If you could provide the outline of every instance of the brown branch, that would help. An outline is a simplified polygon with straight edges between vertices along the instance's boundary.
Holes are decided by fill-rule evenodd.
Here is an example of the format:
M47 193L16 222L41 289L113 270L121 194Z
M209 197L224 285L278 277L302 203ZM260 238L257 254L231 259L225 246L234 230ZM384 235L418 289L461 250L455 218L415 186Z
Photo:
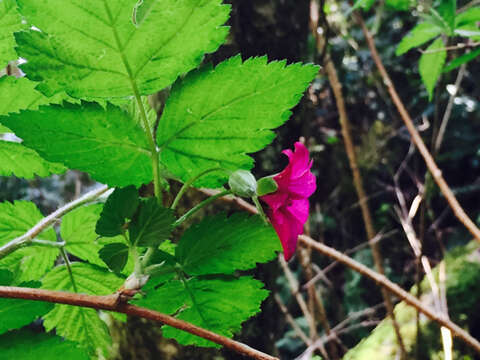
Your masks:
M228 338L165 314L119 301L120 299L118 294L102 296L98 296L31 288L25 288L4 286L0 286L0 297L7 298L13 298L63 304L116 312L139 317L151 320L165 324L211 341L215 343L226 347L236 352L254 359L263 360L280 360L277 358L269 355L252 348L244 344Z
M459 338L480 354L480 342L474 338L467 332L447 318L443 314L437 313L429 307L421 303L418 299L384 276L368 268L362 264L335 249L318 242L307 236L301 235L299 238L299 242L319 252L356 271L362 275L371 279L391 293L397 296L407 304L413 307L432 320L451 330L453 334ZM251 213L256 214L257 210L244 200L237 198L234 199L230 196L220 198L224 201L234 203L238 205L243 209ZM213 189L213 194L217 191Z
M361 15L357 13L355 16L358 22L361 27L365 37L373 59L383 79L384 83L387 87L393 102L395 105L410 134L415 145L424 159L427 167L453 211L455 215L474 237L480 243L480 230L465 212L457 200L454 194L444 179L441 172L418 132L410 116L398 94L385 68L376 48L374 40L365 24Z

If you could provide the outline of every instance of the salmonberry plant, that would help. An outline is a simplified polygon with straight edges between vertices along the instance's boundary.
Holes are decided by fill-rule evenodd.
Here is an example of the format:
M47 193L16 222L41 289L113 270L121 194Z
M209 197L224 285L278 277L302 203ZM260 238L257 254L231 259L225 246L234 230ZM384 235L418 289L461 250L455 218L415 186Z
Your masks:
M259 188L245 171L253 167L253 159L246 154L260 151L274 139L273 129L283 124L318 71L316 66L267 61L266 56L244 60L235 56L215 66L201 65L204 54L214 52L225 40L230 7L217 0L16 0L2 0L0 6L0 66L19 58L27 60L21 66L24 77L4 76L0 78L0 133L14 133L20 141L0 141L0 175L27 178L63 173L69 169L81 170L105 186L64 209L54 221L43 216L33 203L22 201L0 203L0 285L57 290L92 295L122 294L122 300L167 314L228 337L239 331L243 321L257 313L268 292L260 281L238 272L251 269L274 258L282 246L274 229L259 216L218 214L193 224L188 220L191 214L214 199L232 192L250 197L259 206L258 197L278 190L272 178L264 179ZM12 358L34 356L39 359L61 356L71 359L107 357L111 346L109 330L97 309L15 299L1 299L0 348ZM189 186L220 189L218 194L198 204L186 213L179 213L176 204ZM164 325L163 335L185 345L216 346L211 341ZM170 90L160 118L146 97L165 88ZM167 180L182 181L183 187L170 204L161 196L170 191ZM40 318L48 334L36 334L20 328ZM154 197L140 197L138 187L154 182ZM180 224L191 225L177 240L171 233ZM302 176L313 182L307 153ZM114 189L104 203L97 197L108 189ZM308 215L308 200L301 210Z

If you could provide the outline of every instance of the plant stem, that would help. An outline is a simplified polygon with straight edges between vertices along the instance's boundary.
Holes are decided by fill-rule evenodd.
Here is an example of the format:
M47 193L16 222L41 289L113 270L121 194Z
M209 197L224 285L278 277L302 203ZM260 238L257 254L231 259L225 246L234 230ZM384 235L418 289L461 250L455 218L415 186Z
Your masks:
M65 205L41 220L33 227L21 236L14 239L0 248L0 259L17 250L25 246L29 246L36 236L49 227L65 214L86 203L93 201L108 190L108 186L104 186L91 191L79 198Z
M262 218L267 225L268 223L268 219L266 216L262 206L260 202L259 201L258 196L253 196L252 199L257 209L259 214Z
M384 83L387 87L393 102L395 105L410 134L413 142L424 159L427 167L457 218L469 231L478 242L480 242L480 230L465 212L457 200L454 194L444 179L441 171L438 167L429 151L425 145L412 120L408 112L398 94L385 68L376 48L374 40L365 24L361 15L355 14L357 20L362 29L373 59L383 79Z
M192 324L162 313L133 305L119 301L119 295L115 294L100 296L89 295L60 291L54 291L41 289L17 287L0 286L0 298L14 298L27 300L42 301L97 309L116 312L139 317L162 323L211 341L222 346L256 360L280 360L277 358L269 355L252 348L245 344L233 340Z
M49 247L59 248L63 248L66 244L65 242L60 242L44 240L33 239L32 241L31 239L31 245L35 245Z
M176 221L176 222L171 226L176 227L180 225L186 220L202 208L217 199L224 196L231 194L231 190L226 190L222 192L220 192L204 200L191 209Z
M183 184L180 190L176 196L170 208L172 209L176 209L180 200L184 194L193 183L201 177L211 172L223 169L218 167L216 168L212 168L204 171L197 175L193 177Z
M78 289L76 285L71 267L71 265L64 247L63 246L60 250L61 255L64 260L70 279L75 293L78 293Z

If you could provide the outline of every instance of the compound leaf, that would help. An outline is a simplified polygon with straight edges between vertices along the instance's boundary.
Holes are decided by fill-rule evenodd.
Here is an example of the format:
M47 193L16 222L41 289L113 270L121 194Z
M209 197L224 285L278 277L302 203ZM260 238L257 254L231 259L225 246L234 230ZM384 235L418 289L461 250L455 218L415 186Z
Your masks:
M110 334L106 325L99 317L96 311L92 309L57 304L44 318L44 325L47 331L49 331L55 328L57 333L69 340L77 342L87 349L92 356L99 352L107 355L111 342ZM97 295L105 295L113 293L121 286L124 280L112 273L105 270L86 263L72 263L71 268L74 280L79 293L83 293ZM44 278L42 288L53 290L75 291L66 266L62 265L49 272Z
M252 58L242 63L241 57L236 56L218 65L214 68L208 67L192 73L174 86L168 99L157 132L157 142L161 149L161 160L170 172L185 181L208 169L221 167L228 170L249 169L253 166L253 159L245 154L259 151L273 140L275 134L270 130L283 124L290 116L290 109L297 104L308 85L315 76L318 70L317 66L296 64L285 66L285 62L268 62L266 57ZM196 186L217 187L223 184L227 177L225 172L213 172L196 182Z
M38 246L28 246L12 253L0 260L0 267L5 267L12 271L15 275L15 282L18 283L34 280L39 280L52 266L59 253L58 249L50 247ZM32 202L22 201L15 201L14 203L6 202L0 203L0 247L17 237L21 236L43 218L42 214ZM37 236L37 239L52 241L56 241L56 237L55 232L51 229L47 229Z
M28 329L22 329L22 330L11 332L0 337L0 353L3 359L28 360L34 359L37 360L65 359L72 360L89 360L90 358L86 352L77 346L74 342L66 341L59 336L51 335L43 333L34 332Z
M124 233L124 229L123 228L127 219L131 219L138 207L139 203L139 197L138 190L133 186L129 186L124 188L116 188L107 200L102 211L95 230L98 235L110 237L120 235Z
M23 110L18 114L11 114L6 117L0 117L0 121L24 140L24 145L35 150L48 161L61 162L70 168L88 172L94 179L112 186L140 185L152 180L152 170L147 141L143 130L124 112L115 106L108 104L106 109L95 103L84 103L80 105L73 105L65 102L63 106L56 105L46 106L41 106L38 111Z
M236 270L247 270L255 267L257 263L267 262L275 257L277 251L281 250L280 242L272 226L266 226L260 217L238 213L228 217L222 214L214 217L206 218L199 224L191 227L183 235L176 249L176 258L182 265L183 270L190 275L222 274L231 274Z
M433 91L440 76L442 72L443 67L447 54L442 38L438 38L425 51L420 58L419 65L419 70L422 80L426 87L429 95L429 101L431 101L433 96Z
M129 228L130 242L138 246L157 246L171 235L172 225L175 220L172 210L161 206L156 198L150 198L142 201L137 214L132 221Z
M64 172L66 169L62 164L48 162L38 155L35 151L15 142L1 141L0 139L0 157L2 160L0 163L0 176L8 176L15 175L16 177L30 179L34 178L36 175L42 177L50 176L52 174L59 174Z
M28 63L21 67L34 80L54 79L73 97L119 97L131 95L134 91L132 85L143 95L148 95L169 85L181 74L188 72L200 63L204 53L215 51L223 42L229 29L221 26L228 20L230 8L221 4L221 0L165 0L149 1L139 7L142 16L132 19L132 13L139 0L65 0L60 7L57 0L18 0L20 13L43 32L31 30L16 34L19 55L27 59Z
M18 57L14 49L16 44L13 33L26 28L26 25L22 23L21 17L17 10L16 0L4 0L0 2L0 68L4 68L9 61L16 60Z
M436 25L428 22L424 22L417 25L402 39L398 46L396 50L396 55L398 56L403 54L413 48L424 44L442 33L442 29Z

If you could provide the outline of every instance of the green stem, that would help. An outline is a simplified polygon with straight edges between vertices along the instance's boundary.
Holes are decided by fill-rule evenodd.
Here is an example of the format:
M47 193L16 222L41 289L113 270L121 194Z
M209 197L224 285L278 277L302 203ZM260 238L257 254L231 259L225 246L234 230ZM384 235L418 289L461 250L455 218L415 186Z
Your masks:
M168 274L176 271L177 270L173 267L165 267L165 264L162 262L161 264L157 264L151 265L145 268L144 273L147 275L156 275L154 276Z
M202 208L217 199L224 196L231 194L231 190L226 190L224 191L219 193L204 200L191 209L176 221L173 225L173 227L176 227L180 225L186 220Z
M63 246L60 250L61 255L65 262L70 279L75 293L78 293L78 289L76 285L71 267L71 265L64 247Z
M144 268L136 247L135 246L131 246L129 251L134 260L134 273L136 277L143 275Z
M64 242L59 242L44 240L33 239L30 243L32 245L37 245L41 246L58 248L62 248L67 244Z
M176 196L170 208L172 209L176 209L181 198L191 185L201 177L211 172L221 170L223 169L218 167L216 168L212 168L204 171L188 180L189 181L185 182Z
M104 2L106 12L109 19L117 47L117 50L120 55L126 71L137 103L139 108L142 121L150 148L152 164L155 197L158 199L159 203L162 203L162 195L160 182L159 159L159 153L156 146L155 140L152 133L143 104L141 100L141 95L137 85L130 65L122 49L122 45L116 28L113 24L114 20L109 6L107 2Z
M258 196L253 196L252 199L259 213L259 214L262 218L267 225L268 223L268 219L264 212L263 208L260 202L259 201Z

